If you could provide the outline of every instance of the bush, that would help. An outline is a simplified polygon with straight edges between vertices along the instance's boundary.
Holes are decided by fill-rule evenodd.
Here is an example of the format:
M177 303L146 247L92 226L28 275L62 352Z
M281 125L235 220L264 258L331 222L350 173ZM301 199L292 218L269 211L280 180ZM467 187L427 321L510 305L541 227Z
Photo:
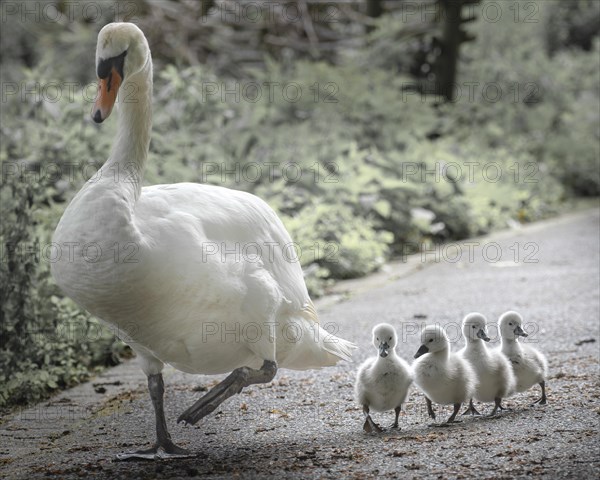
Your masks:
M516 22L511 15L504 15L498 23L491 24L481 20L473 26L478 41L465 46L460 71L459 85L468 82L479 82L480 86L476 92L475 101L467 101L464 89L462 101L445 106L444 112L456 121L446 123L445 134L461 139L474 137L490 148L504 148L507 153L528 154L541 171L547 171L565 187L570 195L595 196L600 195L600 181L598 167L600 155L600 98L597 91L600 80L600 42L598 37L592 42L590 51L564 49L551 56L543 46L548 37L549 19L555 18L557 4L552 2L539 2L539 22L525 24ZM486 96L483 90L486 85L493 87ZM598 4L593 2L591 14L598 10ZM501 92L501 99L495 100L496 92ZM580 2L581 9L587 3Z
M44 213L43 202L46 185L42 182L37 182L20 175L5 175L0 190L3 220L0 225L0 236L2 256L0 264L0 290L2 294L0 316L0 407L8 403L24 404L44 398L51 391L73 385L89 377L89 370L117 363L117 354L124 347L112 334L70 301L61 297L57 288L50 279L48 264L44 259L47 253L50 229L42 220Z

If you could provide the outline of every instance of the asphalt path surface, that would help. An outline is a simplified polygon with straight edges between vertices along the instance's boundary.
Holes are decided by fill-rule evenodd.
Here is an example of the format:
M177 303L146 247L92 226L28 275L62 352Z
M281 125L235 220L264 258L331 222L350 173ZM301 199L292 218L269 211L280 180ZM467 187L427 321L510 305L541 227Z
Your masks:
M197 454L190 459L116 462L115 454L149 444L154 438L154 417L143 375L133 360L106 372L94 381L59 394L51 400L4 418L0 426L0 478L171 478L175 477L348 478L390 477L417 478L517 478L530 476L552 478L598 478L600 470L599 305L599 209L594 209L459 244L441 247L409 258L407 263L391 263L383 272L369 278L338 284L335 295L317 302L322 324L359 345L354 361L318 371L297 372L281 369L272 383L248 388L222 405L217 411L194 426L176 425L177 416L224 376L189 376L168 368L164 371L166 388L165 407L173 440ZM410 362L419 345L419 331L424 324L437 323L447 327L455 351L464 345L458 334L463 315L476 310L488 317L493 345L499 341L494 326L500 314L512 308L523 315L529 340L547 355L550 367L547 406L530 406L539 396L539 386L504 401L511 410L494 417L462 417L462 422L446 427L440 425L451 409L437 406L438 422L427 417L423 395L414 387L400 419L400 430L375 435L362 432L362 411L353 398L353 383L359 363L376 352L370 343L370 330L379 322L392 323L400 335L399 354ZM374 415L374 420L385 426L393 422L393 412ZM483 413L490 413L492 405L476 404Z

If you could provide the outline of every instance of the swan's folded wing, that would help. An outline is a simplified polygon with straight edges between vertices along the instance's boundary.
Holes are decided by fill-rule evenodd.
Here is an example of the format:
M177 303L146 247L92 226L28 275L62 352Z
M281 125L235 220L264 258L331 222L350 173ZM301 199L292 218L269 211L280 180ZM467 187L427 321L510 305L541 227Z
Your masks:
M147 232L152 236L152 225L156 226L157 218L165 219L165 228L169 228L169 235L193 235L198 251L206 251L208 245L211 254L232 258L233 254L242 261L259 262L278 284L291 312L298 312L309 321L318 322L318 316L307 292L299 259L296 254L294 244L283 224L273 210L261 199L248 193L215 186L191 183L149 186L143 189L134 214L135 221L144 226L139 230ZM169 217L176 220L169 223ZM155 231L157 238L161 234Z

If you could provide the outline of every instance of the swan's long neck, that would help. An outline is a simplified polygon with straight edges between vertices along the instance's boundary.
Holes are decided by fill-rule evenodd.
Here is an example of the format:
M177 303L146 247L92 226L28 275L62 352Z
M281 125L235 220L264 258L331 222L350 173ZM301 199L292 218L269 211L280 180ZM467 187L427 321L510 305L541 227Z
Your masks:
M152 118L152 62L149 54L148 59L143 69L124 81L120 88L117 103L118 115L117 134L109 157L102 169L108 178L117 179L130 203L135 203L140 195L150 141Z

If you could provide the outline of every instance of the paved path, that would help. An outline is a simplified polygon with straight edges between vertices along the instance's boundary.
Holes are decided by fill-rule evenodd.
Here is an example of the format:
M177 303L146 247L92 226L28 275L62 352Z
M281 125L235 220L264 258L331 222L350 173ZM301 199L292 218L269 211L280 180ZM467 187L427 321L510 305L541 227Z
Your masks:
M413 478L472 477L476 478L543 476L549 478L597 478L600 471L599 304L599 211L591 210L472 241L475 245L461 245L462 258L455 261L459 247L446 247L422 256L411 257L408 264L392 264L382 273L366 279L345 283L336 288L338 295L319 302L322 322L336 327L341 335L359 344L355 362L316 372L280 371L273 383L248 389L222 406L218 412L193 427L175 425L175 417L216 381L216 377L184 375L173 370L166 370L166 409L173 438L198 454L196 458L176 461L140 462L114 462L115 453L147 443L153 437L153 416L143 376L132 361L111 370L91 383L78 387L3 421L0 427L0 478L143 478L256 476L265 477L341 478L385 476ZM465 314L476 309L494 321L508 308L523 313L531 339L548 355L550 366L547 407L529 407L540 391L535 390L507 399L506 404L514 410L494 418L466 418L463 423L444 428L432 424L426 415L422 394L413 391L401 420L401 431L375 436L361 432L362 415L353 401L353 379L358 363L374 352L369 344L371 327L382 320L394 324L401 334L400 354L409 361L419 346L418 331L423 324L437 322L448 326L451 337ZM375 417L384 424L392 421L392 414Z

